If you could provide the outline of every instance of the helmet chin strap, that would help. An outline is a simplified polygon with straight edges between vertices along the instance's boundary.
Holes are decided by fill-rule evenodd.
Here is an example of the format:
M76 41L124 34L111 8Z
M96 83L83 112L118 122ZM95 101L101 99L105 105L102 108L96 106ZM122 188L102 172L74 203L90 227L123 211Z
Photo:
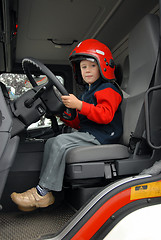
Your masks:
M121 95L123 99L123 93L121 88L117 82L113 79L114 80L109 80L109 82L115 85L119 90L121 94Z

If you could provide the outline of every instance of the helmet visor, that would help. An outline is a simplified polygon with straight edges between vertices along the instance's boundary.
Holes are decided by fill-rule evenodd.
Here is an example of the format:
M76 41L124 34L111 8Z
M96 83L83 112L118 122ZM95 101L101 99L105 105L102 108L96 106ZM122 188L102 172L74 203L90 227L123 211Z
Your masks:
M92 62L96 62L96 60L94 58L87 56L80 55L79 57L78 55L70 59L71 62L79 62L83 60L87 60Z

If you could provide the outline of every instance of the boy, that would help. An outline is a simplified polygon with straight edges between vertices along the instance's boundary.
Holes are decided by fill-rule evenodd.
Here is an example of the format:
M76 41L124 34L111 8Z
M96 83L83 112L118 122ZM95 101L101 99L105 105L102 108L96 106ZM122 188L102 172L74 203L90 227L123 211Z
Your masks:
M26 211L31 211L39 207L47 207L55 202L51 191L61 191L62 187L65 168L65 158L67 150L73 147L117 143L122 133L122 125L120 105L122 100L122 94L114 81L115 77L114 72L115 67L112 55L107 46L94 39L88 39L78 44L76 48L71 52L69 59L71 61L75 80L80 84L85 84L86 89L79 99L72 94L68 96L62 96L62 101L67 108L76 109L77 114L74 120L71 121L61 118L66 124L78 130L68 134L62 134L48 140L45 145L44 156L40 176L40 181L36 188L33 188L23 193L12 193L11 196L12 200L18 205L21 210Z

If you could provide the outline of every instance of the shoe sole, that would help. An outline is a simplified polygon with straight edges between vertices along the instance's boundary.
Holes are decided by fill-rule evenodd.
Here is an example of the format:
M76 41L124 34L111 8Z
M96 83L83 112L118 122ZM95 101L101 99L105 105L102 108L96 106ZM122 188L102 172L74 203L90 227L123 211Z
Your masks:
M29 212L33 211L37 209L37 207L27 207L19 206L18 204L18 209L25 212Z

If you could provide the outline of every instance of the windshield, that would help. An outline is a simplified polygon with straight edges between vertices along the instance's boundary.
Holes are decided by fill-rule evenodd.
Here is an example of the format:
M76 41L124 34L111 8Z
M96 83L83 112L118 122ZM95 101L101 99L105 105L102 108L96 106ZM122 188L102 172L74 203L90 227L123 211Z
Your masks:
M32 86L25 74L16 74L8 73L4 73L0 75L0 82L4 83L7 88L10 98L12 101L19 97L24 93L30 89L32 88ZM51 126L51 120L46 118L44 117L46 116L42 116L40 120L37 122L32 124L27 128L30 129L41 127L47 127ZM38 76L33 76L34 80L36 81L38 85L45 83L47 81L47 77L44 75L40 75ZM58 78L60 82L64 85L64 80L62 76L57 76L59 75L55 76ZM61 124L61 122L59 119L58 124Z

